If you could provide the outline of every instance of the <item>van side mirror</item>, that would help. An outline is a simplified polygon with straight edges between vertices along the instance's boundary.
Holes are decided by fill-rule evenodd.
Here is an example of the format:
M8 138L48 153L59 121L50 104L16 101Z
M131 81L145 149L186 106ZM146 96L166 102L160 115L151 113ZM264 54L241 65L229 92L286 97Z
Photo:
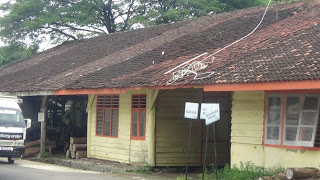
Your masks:
M31 119L24 119L26 128L30 128L31 126Z

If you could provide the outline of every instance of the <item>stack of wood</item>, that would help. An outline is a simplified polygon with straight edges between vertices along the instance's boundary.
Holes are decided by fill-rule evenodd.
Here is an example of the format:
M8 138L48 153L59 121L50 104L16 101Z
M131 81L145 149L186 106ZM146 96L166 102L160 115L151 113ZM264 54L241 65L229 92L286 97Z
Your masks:
M23 155L23 158L29 157L33 157L38 155L40 152L40 144L41 140L39 138L39 140L28 142L25 143L25 151ZM57 148L56 142L55 141L51 141L47 139L46 142L46 150L50 152L50 153Z
M86 158L87 156L87 138L82 138L70 137L70 141L69 148L66 152L66 157L68 158L72 157L71 158L75 159Z
M260 177L256 179L258 180L313 180L320 179L320 170L315 168L287 168L284 173L280 173L274 176L270 176Z

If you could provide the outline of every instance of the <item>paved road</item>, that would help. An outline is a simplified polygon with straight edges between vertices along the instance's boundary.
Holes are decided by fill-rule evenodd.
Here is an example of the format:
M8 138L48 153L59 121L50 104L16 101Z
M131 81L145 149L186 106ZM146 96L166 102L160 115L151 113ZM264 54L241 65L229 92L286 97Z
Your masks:
M29 161L23 160L16 160L14 164L8 164L6 158L0 158L0 180L120 180L135 179L139 180L144 178L139 177L135 177L123 175L115 174L100 173L96 172L80 170L54 165L47 164Z

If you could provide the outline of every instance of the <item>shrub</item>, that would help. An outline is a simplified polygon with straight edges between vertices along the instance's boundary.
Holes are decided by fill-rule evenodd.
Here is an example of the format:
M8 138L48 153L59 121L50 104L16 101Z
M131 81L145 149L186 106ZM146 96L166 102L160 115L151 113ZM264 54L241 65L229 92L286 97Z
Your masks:
M284 171L284 169L282 166L278 166L271 168L266 168L259 166L254 165L252 162L243 163L241 162L239 166L235 166L231 167L227 164L223 169L219 170L218 171L218 179L225 180L253 180L258 177L267 176L271 176L279 173ZM211 179L215 179L215 170L213 165L211 165L211 168L206 173L205 177L207 180Z

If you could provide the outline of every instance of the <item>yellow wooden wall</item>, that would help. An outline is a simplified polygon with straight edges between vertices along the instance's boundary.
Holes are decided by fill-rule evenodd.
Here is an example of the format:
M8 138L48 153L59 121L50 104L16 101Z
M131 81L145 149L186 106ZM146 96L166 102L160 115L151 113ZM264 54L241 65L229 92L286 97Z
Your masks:
M142 89L144 90L132 90L120 95L119 118L119 125L118 138L114 138L106 137L96 136L96 105L97 95L89 95L88 106L87 110L88 112L88 158L94 158L108 160L124 163L138 165L149 165L154 166L155 163L154 156L155 149L154 144L154 129L155 111L152 107L152 98L154 97L156 90ZM131 94L147 94L147 98L146 135L146 140L130 140L131 112Z
M244 162L250 161L260 166L264 166L264 154L262 144L263 140L263 136L264 96L264 91L250 91L246 92L233 92L232 108L231 145L231 164L233 165L240 164L241 161Z
M281 166L286 167L313 167L320 168L320 152L312 150L302 150L274 147L267 147L262 145L264 113L264 91L249 91L247 92L234 92L233 95L232 112L231 153L231 165L239 165L241 161L246 162L250 161L256 165L260 166L269 167Z
M156 166L185 166L186 164L187 147L189 134L189 120L184 119L184 114L185 102L201 102L202 93L202 89L176 89L174 90L166 90L160 91L157 101L156 124ZM201 120L193 120L192 133L191 143L190 150L190 166L199 166L201 161Z

